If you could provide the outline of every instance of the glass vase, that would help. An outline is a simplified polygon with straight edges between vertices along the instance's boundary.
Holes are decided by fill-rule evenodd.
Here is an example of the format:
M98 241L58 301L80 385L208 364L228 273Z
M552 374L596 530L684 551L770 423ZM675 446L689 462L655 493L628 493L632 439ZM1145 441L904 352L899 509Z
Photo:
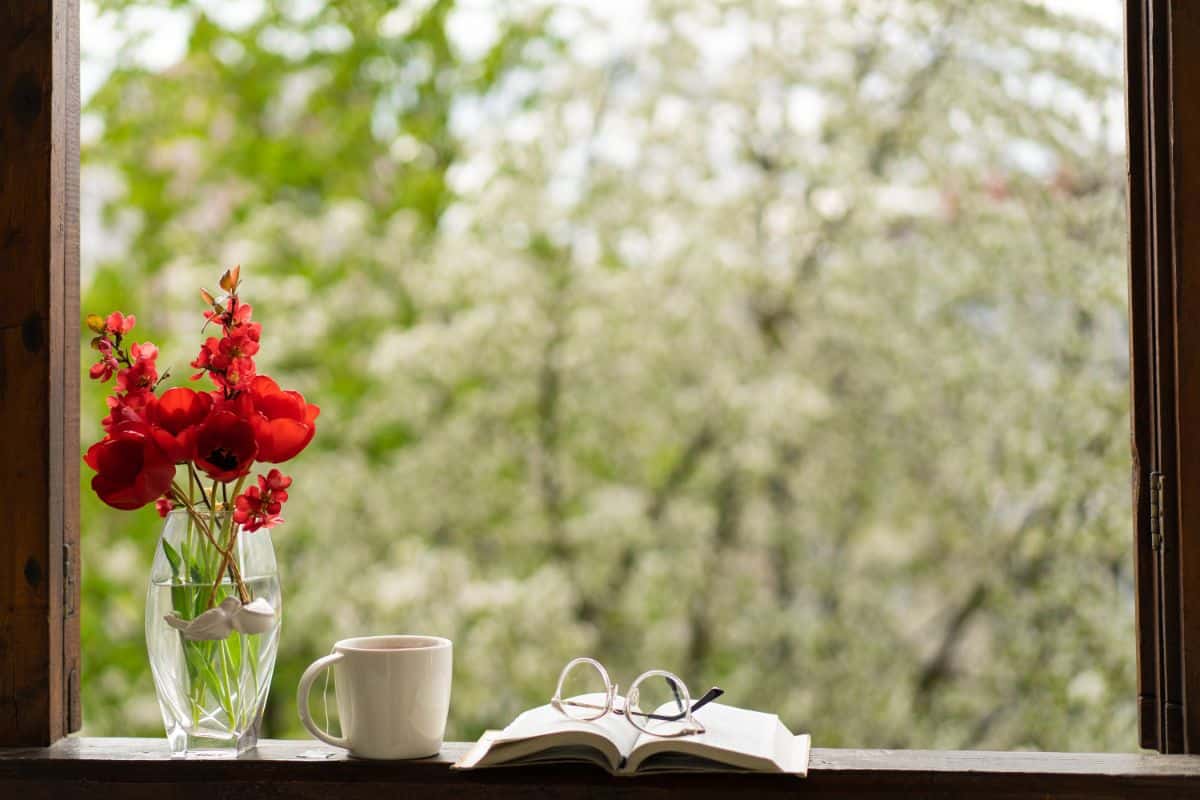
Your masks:
M281 595L276 560L269 531L264 528L250 533L234 525L228 512L178 509L168 513L155 552L146 601L145 632L149 657L171 754L177 757L234 757L255 747L276 659L281 618ZM238 624L243 606L259 612L254 624Z

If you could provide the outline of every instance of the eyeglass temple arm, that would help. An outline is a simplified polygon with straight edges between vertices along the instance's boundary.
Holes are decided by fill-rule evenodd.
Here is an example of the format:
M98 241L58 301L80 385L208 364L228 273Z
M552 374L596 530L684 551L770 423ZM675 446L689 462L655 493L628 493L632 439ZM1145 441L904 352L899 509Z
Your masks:
M712 687L700 698L692 705L689 711L670 716L666 715L650 714L643 715L648 719L664 721L676 721L684 718L689 713L693 713L709 703L715 700L724 694L724 690L717 687Z

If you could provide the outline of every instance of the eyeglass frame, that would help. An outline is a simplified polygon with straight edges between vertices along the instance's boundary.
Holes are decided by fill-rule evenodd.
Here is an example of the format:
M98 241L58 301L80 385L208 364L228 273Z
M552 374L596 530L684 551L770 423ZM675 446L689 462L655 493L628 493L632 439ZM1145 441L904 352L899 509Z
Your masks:
M630 685L630 696L625 698L625 708L616 708L615 701L620 687L611 680L607 670L601 662L589 657L576 657L567 663L561 671L554 695L549 704L557 711L572 720L584 722L596 721L611 713L624 717L636 730L661 738L675 738L706 733L706 728L693 714L701 708L724 694L724 690L714 686L693 704L686 684L677 676L666 670L654 669L643 672ZM605 683L605 706L599 706L562 699L563 685L570 671L579 664L588 664L596 669ZM639 695L638 688L646 678L661 677L666 679L679 704L685 708L679 714L671 716L638 711L634 712L629 711L629 705L636 705ZM648 720L673 721L685 720L685 725L679 732L662 734L641 726L633 720L634 715ZM576 708L586 708L600 712L587 717L576 717L564 710L567 705Z

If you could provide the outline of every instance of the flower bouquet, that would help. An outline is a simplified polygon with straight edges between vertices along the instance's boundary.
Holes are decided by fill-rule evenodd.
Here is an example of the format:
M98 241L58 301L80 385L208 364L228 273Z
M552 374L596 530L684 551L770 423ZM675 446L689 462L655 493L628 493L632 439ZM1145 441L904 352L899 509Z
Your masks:
M251 478L256 462L277 465L296 457L312 440L319 409L296 391L283 391L273 379L257 373L254 358L260 348L261 324L252 321L252 306L239 298L240 267L221 276L219 297L203 289L205 330L214 325L221 335L206 338L194 362L193 382L208 376L215 388L209 392L180 386L159 391L170 373L157 373L157 349L152 343L128 341L137 319L119 312L86 318L98 358L88 374L101 383L116 378L103 425L105 436L89 448L83 460L96 472L90 485L102 501L115 508L131 511L153 503L166 521L155 554L147 596L146 635L152 671L172 753L240 753L254 746L274 667L281 617L280 587L269 529L284 521L280 515L292 481L275 466Z

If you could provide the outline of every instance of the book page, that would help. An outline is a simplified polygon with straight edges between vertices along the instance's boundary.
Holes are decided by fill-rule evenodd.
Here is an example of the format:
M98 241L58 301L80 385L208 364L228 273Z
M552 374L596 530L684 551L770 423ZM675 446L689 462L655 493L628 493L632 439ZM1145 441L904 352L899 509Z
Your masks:
M490 731L454 766L461 768L496 765L520 760L524 762L535 754L553 749L558 751L548 756L555 760L565 760L576 748L591 746L614 772L634 746L639 733L622 716L610 713L595 721L578 721L567 717L548 704L523 712L502 731ZM570 698L582 702L603 705L605 697L602 693Z
M676 770L684 768L684 760L678 756L690 756L697 759L696 769L714 769L718 764L741 769L771 772L788 772L806 775L808 755L808 736L793 736L775 715L715 703L711 703L695 713L694 717L706 727L706 733L672 738L642 734L629 755L625 771L635 771L646 761L657 754L671 753L669 768ZM654 712L663 715L674 713L674 705L666 705ZM700 759L710 762L706 768Z
M622 755L628 755L640 733L619 714L610 713L597 720L581 721L571 719L547 704L522 713L500 733L498 741L502 742L533 737L542 737L565 732L579 732L602 736L615 744ZM584 695L569 699L602 706L605 698L601 692L593 695ZM623 704L623 698L618 697L615 704L619 707Z

